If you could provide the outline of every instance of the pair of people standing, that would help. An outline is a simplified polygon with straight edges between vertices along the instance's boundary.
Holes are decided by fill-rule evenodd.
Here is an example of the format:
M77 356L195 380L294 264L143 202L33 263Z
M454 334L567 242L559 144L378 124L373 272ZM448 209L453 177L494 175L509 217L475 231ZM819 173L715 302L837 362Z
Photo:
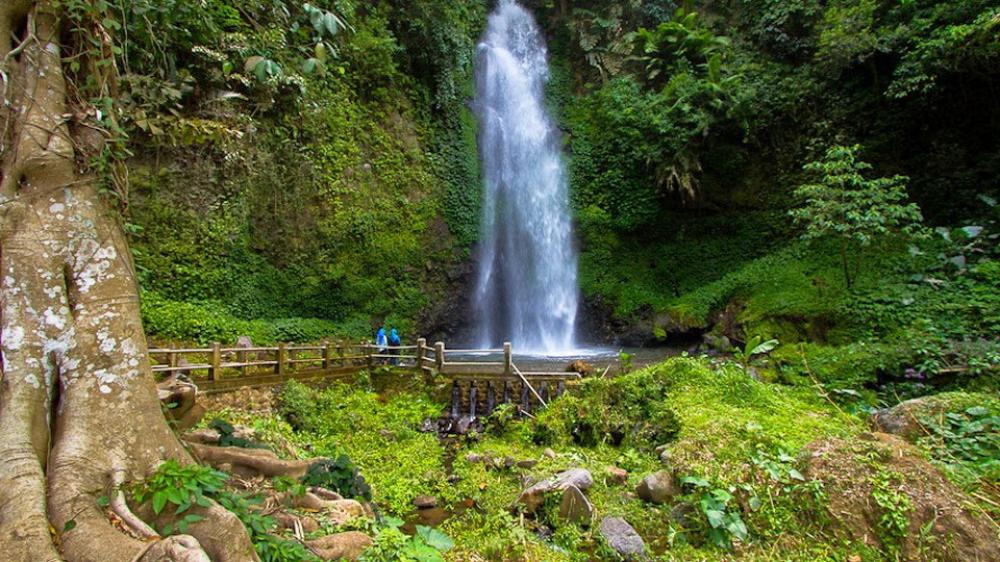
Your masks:
M392 356L400 354L398 349L387 350L389 346L397 347L401 345L401 340L396 329L391 327L388 339L384 327L380 327L377 332L376 339L376 346L379 354L385 354L388 350ZM398 358L394 358L389 361L393 365L398 365Z

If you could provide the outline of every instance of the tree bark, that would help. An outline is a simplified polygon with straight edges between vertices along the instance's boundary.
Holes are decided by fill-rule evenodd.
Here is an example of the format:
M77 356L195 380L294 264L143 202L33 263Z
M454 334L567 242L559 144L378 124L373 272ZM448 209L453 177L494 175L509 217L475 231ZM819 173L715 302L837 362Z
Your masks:
M107 493L113 482L142 480L166 459L194 462L169 428L160 409L140 319L137 287L128 247L118 223L97 192L93 179L78 172L73 139L67 121L66 85L61 65L59 13L50 0L6 2L0 10L0 53L3 57L3 91L10 110L5 110L0 191L0 293L2 300L2 381L0 395L0 548L6 561L102 561L202 560L235 561L258 560L244 528L234 515L217 507L206 510L207 520L191 528L191 536L178 536L150 543L131 538L114 527L97 499ZM15 46L10 33L25 29Z

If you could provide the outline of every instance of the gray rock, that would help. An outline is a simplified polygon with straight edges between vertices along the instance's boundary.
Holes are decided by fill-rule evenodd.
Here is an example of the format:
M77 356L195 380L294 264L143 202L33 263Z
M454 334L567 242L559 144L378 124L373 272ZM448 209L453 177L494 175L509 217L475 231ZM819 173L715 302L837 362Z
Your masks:
M426 509L433 508L437 506L437 501L436 497L429 495L421 495L414 498L413 502L414 506L420 509Z
M590 488L594 484L590 473L586 469L574 468L560 473L550 478L536 483L522 492L515 503L522 504L526 513L532 513L542 504L544 494L550 491L565 490L568 486L573 486L582 491Z
M727 336L723 335L718 338L717 345L717 350L723 353L729 352L733 348L732 344L730 340Z
M473 464L477 463L482 461L482 456L476 453L470 452L465 457L466 461Z
M468 415L462 415L457 421L453 429L453 433L460 435L464 435L468 433L477 419L473 417Z
M670 449L665 448L659 452L659 458L662 465L668 465L671 457L670 453Z
M538 461L534 459L523 459L525 460L518 461L515 465L519 468L528 469L532 468L537 465Z
M641 536L623 518L607 516L601 521L600 532L607 544L627 561L646 560L645 544Z
M555 459L556 457L556 453L550 448L546 448L543 452L543 456L544 456L550 459Z
M239 336L236 341L235 347L242 348L253 348L254 346L252 339L248 336Z
M681 494L681 490L674 480L673 474L669 471L665 470L661 470L644 478L636 488L636 492L639 497L645 501L652 503L661 504L669 502L674 497Z
M572 485L568 485L564 490L559 510L559 515L562 520L582 525L589 525L594 515L594 508L589 500L580 489Z
M675 523L685 529L690 529L696 527L699 514L697 507L690 503L686 502L680 502L672 507L669 517Z

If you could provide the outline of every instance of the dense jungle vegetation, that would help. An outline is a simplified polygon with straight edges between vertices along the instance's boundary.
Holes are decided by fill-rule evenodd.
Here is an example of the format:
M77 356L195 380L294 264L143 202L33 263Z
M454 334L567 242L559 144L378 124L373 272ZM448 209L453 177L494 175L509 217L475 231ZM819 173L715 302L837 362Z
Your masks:
M739 343L754 335L804 345L825 377L875 346L881 351L848 376L860 379L978 365L996 359L997 295L997 97L994 90L998 22L991 2L795 2L647 2L529 3L550 37L550 103L564 130L581 263L586 340L652 344L707 331ZM331 334L366 336L378 321L401 326L405 334L461 336L466 306L444 295L467 294L480 217L475 121L469 110L475 44L490 6L483 2L239 3L212 0L199 7L187 2L98 3L97 9L69 1L81 32L98 25L119 38L117 83L96 91L121 137L101 158L112 194L127 173L130 194L121 193L143 286L146 329L158 337L208 342L248 334L258 341L312 340ZM828 151L851 146L842 164L858 166L852 189L898 176L900 209L913 202L920 210L905 226L889 215L853 220L833 189L823 231L790 214L808 199L799 186L821 183Z
M1000 555L1000 370L1000 7L990 0L583 0L525 0L547 35L551 70L546 99L564 134L583 300L581 340L619 345L674 346L682 356L633 372L627 361L528 416L502 405L469 434L444 440L422 427L445 411L449 387L438 380L399 382L386 367L319 389L297 384L210 402L201 430L215 432L218 445L273 449L281 458L329 457L300 478L260 479L235 492L220 471L167 464L133 498L171 511L209 497L240 516L263 560L313 560L307 539L359 530L370 538L360 560L629 560L597 522L608 515L625 519L657 560L987 560ZM479 232L480 176L472 111L475 46L494 3L477 0L314 0L60 0L81 51L65 57L75 96L89 101L113 139L89 164L124 221L141 283L143 323L150 340L205 344L249 335L255 343L370 337L375 326L391 323L407 337L464 336L475 249ZM297 505L264 513L262 494L302 498L313 484L374 504L374 512L335 521ZM528 509L520 493L569 469L587 469L593 520L567 517L553 489ZM414 527L414 499L428 495L448 513L436 528ZM77 60L112 65L112 73L84 67Z

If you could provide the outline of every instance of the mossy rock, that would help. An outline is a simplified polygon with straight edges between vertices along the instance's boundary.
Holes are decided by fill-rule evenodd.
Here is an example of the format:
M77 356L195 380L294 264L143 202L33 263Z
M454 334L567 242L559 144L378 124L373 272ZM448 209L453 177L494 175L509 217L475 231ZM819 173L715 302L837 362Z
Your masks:
M939 418L949 413L959 413L974 407L985 407L994 415L1000 414L1000 401L996 397L981 393L955 391L916 398L902 402L890 408L880 410L873 415L872 422L877 430L899 436L911 442L918 438L927 434L924 424L928 418Z
M822 482L827 499L827 510L835 533L850 542L862 541L867 547L881 551L890 560L1000 560L1000 543L988 519L974 511L972 499L929 463L918 449L895 436L882 433L869 433L853 439L825 439L810 444L803 453L806 464L805 477Z

